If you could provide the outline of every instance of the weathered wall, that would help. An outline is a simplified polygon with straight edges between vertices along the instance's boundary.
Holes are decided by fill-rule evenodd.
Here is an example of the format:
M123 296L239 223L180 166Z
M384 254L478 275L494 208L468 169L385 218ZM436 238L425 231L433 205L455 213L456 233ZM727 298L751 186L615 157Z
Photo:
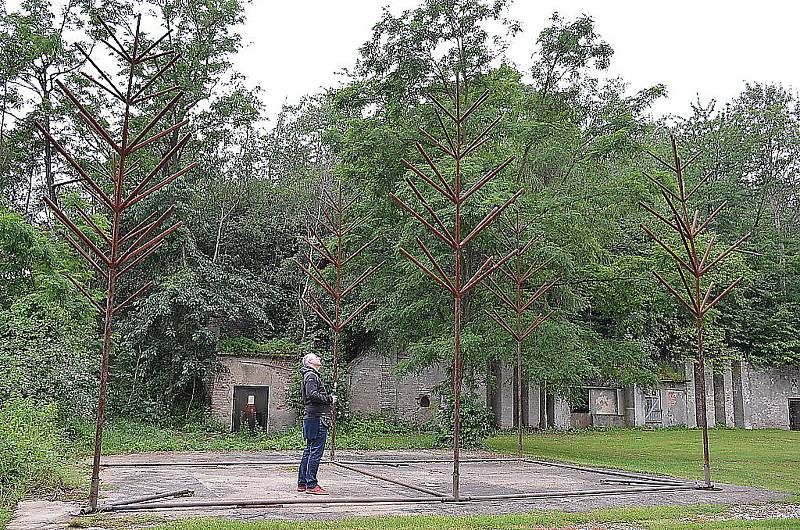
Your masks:
M753 428L789 428L789 415L788 404L789 398L800 398L800 368L787 367L758 369L745 365L742 369L742 379L748 382L749 392L742 391L745 407L750 409L750 422Z
M490 405L495 417L495 427L502 429L516 428L518 420L516 415L518 395L515 379L515 365L498 363L494 374L495 380L495 389L490 394ZM531 383L523 384L522 393L522 422L524 426L538 427L541 419L540 400L540 386Z
M789 398L800 399L800 368L789 367L756 369L744 363L734 363L723 367L714 374L709 366L706 379L708 421L711 428L717 423L744 428L789 428ZM401 358L383 355L372 351L357 358L349 367L351 410L358 413L369 413L385 410L417 423L423 423L431 420L442 402L433 389L447 379L444 370L434 367L415 374L398 377L396 367ZM261 385L269 387L268 430L280 430L296 424L296 415L286 402L285 393L295 367L294 360L281 357L270 358L242 355L220 355L221 369L211 383L212 416L231 427L234 385ZM557 396L549 400L549 423L556 428L587 426L635 426L644 424L644 394L640 389L633 387L621 390L596 387L590 391L590 415L570 414L569 403ZM658 391L661 397L662 417L661 425L665 427L683 425L696 428L695 394L697 390L695 365L688 363L685 367L686 382L662 383ZM491 403L495 411L499 428L512 428L517 424L513 412L516 397L512 366L500 366L496 374L497 387ZM523 391L523 420L526 425L537 426L539 422L541 393L538 385L528 385ZM485 385L474 390L481 397L486 393Z
M256 385L269 387L268 416L267 432L285 429L298 423L296 413L288 404L285 397L286 388L290 383L292 373L296 366L296 360L281 358L269 358L261 356L233 355L221 355L217 357L222 367L213 379L211 387L211 407L212 415L215 419L232 428L232 413L234 386Z
M440 397L434 391L434 387L446 379L445 373L435 366L417 373L398 377L396 369L397 363L403 359L395 355L389 356L382 355L373 350L361 355L349 365L350 406L352 412L366 414L383 410L396 414L401 417L417 423L424 423L432 418L440 404Z

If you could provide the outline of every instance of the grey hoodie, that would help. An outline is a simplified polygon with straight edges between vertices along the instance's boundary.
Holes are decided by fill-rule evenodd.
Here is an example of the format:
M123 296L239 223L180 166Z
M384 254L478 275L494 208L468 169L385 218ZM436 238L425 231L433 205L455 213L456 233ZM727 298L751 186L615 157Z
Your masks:
M330 417L331 410L330 406L332 401L317 371L309 367L304 367L301 369L302 379L301 393L303 400L305 413L304 418L315 418Z

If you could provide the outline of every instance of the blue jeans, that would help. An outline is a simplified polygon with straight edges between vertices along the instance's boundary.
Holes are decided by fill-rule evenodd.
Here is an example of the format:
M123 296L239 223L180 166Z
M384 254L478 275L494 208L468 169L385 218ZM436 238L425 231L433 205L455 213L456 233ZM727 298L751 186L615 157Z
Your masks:
M306 441L306 446L303 452L299 470L298 485L304 485L310 489L318 486L317 474L321 459L324 451L328 429L319 418L309 418L303 420L303 434Z

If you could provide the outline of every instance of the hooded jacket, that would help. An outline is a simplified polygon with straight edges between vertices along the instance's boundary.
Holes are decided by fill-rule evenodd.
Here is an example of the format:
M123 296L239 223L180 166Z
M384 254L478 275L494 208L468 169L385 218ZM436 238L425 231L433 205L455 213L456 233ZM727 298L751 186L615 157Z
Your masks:
M318 418L330 416L332 400L325 387L318 372L312 368L308 367L301 368L302 380L301 390L304 406L304 418Z

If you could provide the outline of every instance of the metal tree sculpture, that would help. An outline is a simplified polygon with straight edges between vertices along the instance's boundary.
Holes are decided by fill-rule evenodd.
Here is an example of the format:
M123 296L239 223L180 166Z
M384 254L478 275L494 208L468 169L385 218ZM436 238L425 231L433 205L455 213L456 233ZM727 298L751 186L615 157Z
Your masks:
M350 220L347 215L348 211L358 197L355 196L345 202L341 182L338 182L336 196L332 196L327 190L323 190L323 206L321 210L324 218L320 223L331 237L334 249L330 250L325 240L312 225L311 230L314 239L304 237L309 249L305 264L295 258L294 260L304 272L332 301L335 314L331 315L311 291L304 301L325 323L331 329L333 336L333 352L332 371L335 393L338 374L338 364L340 352L340 336L342 331L373 303L371 299L362 303L348 316L344 317L342 311L343 300L354 290L382 266L382 262L367 268L347 286L343 287L346 265L359 256L378 239L377 234L346 257L344 251L344 238L362 226L368 219L368 215ZM334 267L334 277L332 282L326 278L321 269L312 258L312 252L316 252ZM335 460L336 436L336 403L332 407L332 434L330 454L331 460Z
M507 226L505 232L500 232L507 250L517 250L514 258L497 269L506 276L514 294L509 296L503 286L490 275L487 287L508 311L511 316L511 320L504 318L495 309L487 310L487 314L505 331L513 338L516 344L516 368L515 372L516 394L515 414L517 423L517 456L522 458L522 384L523 380L522 361L522 346L526 339L544 322L552 316L553 310L546 313L537 313L531 321L525 324L526 314L531 311L536 303L560 281L560 276L550 281L539 285L530 294L530 280L551 263L552 258L540 263L525 260L526 255L538 241L535 236L525 240L530 223L522 223L520 209L516 204L514 223Z
M478 224L465 235L462 223L462 209L467 200L489 182L513 161L514 157L509 158L474 182L468 189L464 189L462 162L490 138L490 133L500 120L500 115L469 143L465 142L463 129L467 118L489 98L489 91L485 92L463 111L460 86L457 77L454 101L455 110L451 111L435 98L431 98L438 109L434 109L447 145L443 144L423 128L418 129L438 150L454 161L453 180L449 182L423 146L417 141L416 148L432 172L431 176L411 162L402 159L403 164L424 182L454 206L451 231L411 178L406 178L406 182L431 220L419 213L394 193L389 193L393 200L453 251L453 273L449 276L420 237L415 238L419 247L430 263L432 270L401 246L400 252L454 298L454 425L453 448L454 454L453 493L454 499L459 500L459 472L460 418L462 371L461 345L462 303L464 296L481 283L498 267L505 263L515 255L515 249L497 261L490 255L470 278L464 278L463 250L480 234L511 204L523 193L521 189L499 206L492 208ZM444 122L444 117L448 118L454 125L454 135L450 134Z
M703 286L703 277L717 265L740 247L750 236L749 232L713 259L711 254L715 241L714 235L710 236L702 250L699 238L728 203L724 201L703 221L697 209L690 215L689 202L698 190L707 182L710 174L703 178L687 193L683 171L698 155L682 164L679 157L675 138L671 135L672 165L651 151L649 154L674 174L677 182L677 192L649 175L645 176L658 187L669 211L662 214L643 201L638 204L679 236L683 248L679 253L645 225L639 225L648 235L673 258L681 283L676 289L659 272L652 271L656 278L682 305L694 318L695 323L700 393L700 418L703 435L704 467L705 488L712 488L709 452L703 338L704 316L735 288L743 278L738 278L715 296L713 283ZM680 293L682 288L686 297Z
M116 302L117 284L122 277L159 249L167 237L181 226L180 220L162 231L160 227L173 211L172 205L162 213L155 212L130 229L126 229L124 217L135 205L171 183L197 165L193 163L165 177L159 174L190 139L190 133L183 136L144 177L133 183L132 190L126 192L126 179L133 177L143 159L133 160L135 154L143 148L183 127L189 120L177 122L150 136L151 132L176 105L182 94L178 86L148 93L151 86L177 63L179 56L173 51L151 52L170 32L145 47L139 30L142 17L138 17L130 48L123 46L109 26L102 22L114 44L102 41L121 58L124 65L124 88L120 89L110 75L96 64L82 48L77 48L97 71L102 81L83 73L84 77L119 101L123 108L119 116L118 140L90 111L69 88L60 81L55 81L61 90L76 108L81 119L101 139L108 151L111 167L107 182L98 183L66 149L37 122L37 128L66 160L79 176L77 180L94 201L106 209L110 217L110 234L99 227L85 211L75 206L79 215L100 240L99 244L84 233L56 203L44 196L44 201L66 228L65 237L70 244L106 282L106 295L104 307L92 298L87 289L70 276L70 280L103 316L103 343L89 510L96 511L99 483L99 470L105 412L113 317L154 284L147 282L121 303ZM176 93L157 115L138 131L133 130L133 106L171 93ZM144 65L154 66L157 70L151 77L140 79L138 74ZM159 59L166 59L165 64L159 65Z

